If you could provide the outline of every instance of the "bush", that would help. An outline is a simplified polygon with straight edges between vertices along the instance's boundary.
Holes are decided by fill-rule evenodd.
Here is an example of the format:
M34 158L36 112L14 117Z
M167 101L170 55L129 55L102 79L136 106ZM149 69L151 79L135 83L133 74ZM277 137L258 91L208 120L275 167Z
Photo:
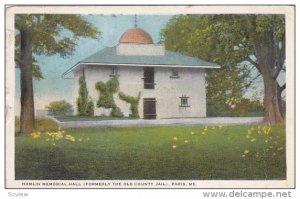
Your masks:
M50 131L54 131L58 129L59 127L57 123L51 119L47 118L39 118L35 120L35 130L43 132Z
M119 107L113 107L111 113L111 117L123 117L123 115Z
M78 92L79 96L76 100L77 111L77 115L82 116L94 116L94 105L92 100L91 97L88 97L88 91L86 86L86 82L84 78L85 77L80 77L79 80L80 87Z
M84 116L85 114L86 105L87 103L88 93L86 85L86 82L84 78L82 77L80 77L79 80L79 89L78 93L79 95L77 99L76 98L77 114L80 116Z
M241 98L240 100L236 102L231 104L231 105L224 102L224 104L219 103L209 103L208 101L207 108L207 116L212 117L220 116L239 117L250 117L263 116L264 112L264 108L263 103L258 100L251 100L247 98Z
M87 106L85 112L86 110L86 114L84 115L89 116L94 116L94 104L91 98L90 97L87 103Z
M55 115L62 116L66 115L72 111L72 105L64 100L59 100L61 101L55 101L51 102L47 107L46 105L46 109L51 113Z

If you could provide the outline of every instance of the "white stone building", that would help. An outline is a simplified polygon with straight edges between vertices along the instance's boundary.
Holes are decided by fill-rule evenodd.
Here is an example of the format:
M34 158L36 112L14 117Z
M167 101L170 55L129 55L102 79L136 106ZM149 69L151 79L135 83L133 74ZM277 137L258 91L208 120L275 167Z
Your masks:
M143 30L138 28L133 28L125 32L121 37L117 46L106 48L94 54L79 62L64 73L63 77L72 72L74 76L73 92L73 106L76 111L76 99L78 96L79 82L79 78L83 76L86 81L88 91L95 105L95 115L97 116L110 114L111 109L99 108L96 107L97 101L99 97L99 92L95 88L95 84L100 81L105 82L109 80L113 77L117 77L119 82L119 91L131 96L136 97L140 93L140 98L138 108L140 118L148 119L167 118L206 117L206 100L205 69L217 69L221 66L195 58L183 55L178 53L165 50L164 46L159 44L154 44L149 34ZM118 94L114 94L114 102L118 106L125 117L130 116L130 104L120 99Z

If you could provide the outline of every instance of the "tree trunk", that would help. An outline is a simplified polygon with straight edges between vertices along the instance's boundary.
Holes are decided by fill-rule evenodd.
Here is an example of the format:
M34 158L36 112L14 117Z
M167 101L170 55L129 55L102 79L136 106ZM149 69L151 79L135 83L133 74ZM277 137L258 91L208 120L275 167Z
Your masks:
M263 76L264 84L265 95L264 102L265 113L264 118L264 122L268 123L269 124L274 124L283 122L283 118L281 110L281 92L278 86L276 79L273 78L269 76Z
M20 57L20 69L21 83L20 81L21 89L21 106L20 127L20 132L23 133L29 133L33 131L34 125L34 103L32 75L32 46L30 40L30 31L25 28L20 30L21 40L21 44L20 48L21 52Z
M262 75L264 83L264 94L265 92L264 101L264 122L270 124L274 124L283 122L283 118L281 110L281 92L280 88L276 79L277 78L275 74L276 68L275 69L276 61L276 43L274 43L274 33L271 31L260 35L259 39L255 38L253 44L254 49L255 51L255 55L257 59L259 66L257 66L258 70Z

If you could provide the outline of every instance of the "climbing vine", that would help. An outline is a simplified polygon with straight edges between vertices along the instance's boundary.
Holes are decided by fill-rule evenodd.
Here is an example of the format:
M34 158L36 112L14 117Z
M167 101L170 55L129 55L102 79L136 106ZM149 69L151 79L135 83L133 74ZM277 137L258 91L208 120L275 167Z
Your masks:
M130 107L131 113L129 116L129 117L134 118L139 118L139 116L138 107L141 94L141 93L140 91L137 97L130 96L125 94L121 92L119 92L119 98L124 101L128 103L130 103Z
M138 107L141 94L141 92L140 91L137 97L135 97L127 95L122 92L119 92L119 83L117 77L114 77L105 83L101 81L96 83L95 85L95 89L99 91L99 98L96 105L99 109L100 107L105 108L111 108L111 114L109 114L113 117L123 117L122 113L120 109L115 103L113 95L116 93L118 93L119 98L124 101L128 103L130 103L130 107L131 113L128 117L135 118L139 118L139 116Z
M105 108L111 108L111 116L114 117L122 117L122 114L120 110L115 103L113 96L113 94L118 92L119 86L118 78L114 77L113 78L109 80L105 83L101 81L96 83L95 85L95 89L99 91L99 98L96 105L99 109L100 107Z
M77 115L82 116L93 116L94 114L94 105L92 100L91 97L88 96L88 91L86 86L86 82L84 78L85 77L80 77L79 80L79 90L78 92L79 96L76 100L77 111Z

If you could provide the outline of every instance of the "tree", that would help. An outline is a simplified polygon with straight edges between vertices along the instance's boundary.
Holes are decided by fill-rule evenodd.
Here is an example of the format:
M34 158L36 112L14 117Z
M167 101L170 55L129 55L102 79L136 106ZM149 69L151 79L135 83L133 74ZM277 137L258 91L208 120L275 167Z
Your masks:
M39 65L36 62L35 55L51 55L58 54L63 57L71 55L75 49L76 45L76 40L80 37L84 37L97 38L100 33L93 26L78 15L53 15L31 14L18 14L15 18L15 27L16 31L15 38L15 58L16 66L20 68L21 99L20 131L23 133L31 132L34 127L34 102L33 83L32 78L40 79L43 78Z
M72 111L72 105L64 100L59 100L61 101L55 101L51 102L47 107L46 105L46 109L50 112L55 115L62 116L62 115L66 115Z
M207 89L208 109L210 105L216 104L225 109L234 102L241 100L243 93L251 84L256 77L262 76L264 83L265 92L264 99L264 116L265 122L272 124L283 121L281 103L281 92L285 89L285 85L280 86L277 81L278 74L284 69L285 53L285 21L284 16L280 15L189 15L185 16L174 16L168 23L166 27L162 32L163 40L167 49L169 49L200 58L216 63L223 67L219 70L209 70L207 79L208 83ZM258 75L252 78L250 74L253 68L257 69Z

